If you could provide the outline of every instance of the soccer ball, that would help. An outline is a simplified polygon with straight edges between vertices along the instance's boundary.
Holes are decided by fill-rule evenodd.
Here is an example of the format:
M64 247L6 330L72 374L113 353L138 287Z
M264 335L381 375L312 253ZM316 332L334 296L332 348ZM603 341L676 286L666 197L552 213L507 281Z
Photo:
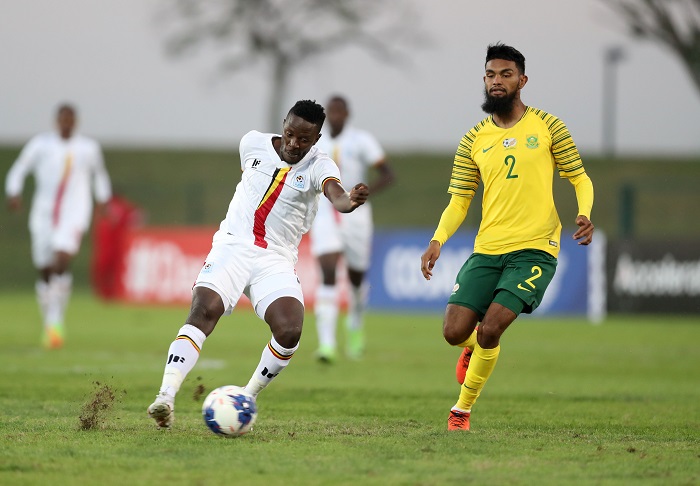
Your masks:
M257 407L255 398L240 387L229 385L217 388L210 393L203 402L202 411L204 420L209 429L216 434L231 437L237 437L245 434L250 431L257 418Z

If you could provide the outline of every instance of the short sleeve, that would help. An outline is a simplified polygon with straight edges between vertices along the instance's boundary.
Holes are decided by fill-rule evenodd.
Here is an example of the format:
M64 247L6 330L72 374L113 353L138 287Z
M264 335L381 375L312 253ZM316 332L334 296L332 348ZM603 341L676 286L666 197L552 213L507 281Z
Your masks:
M361 142L363 161L367 166L373 166L385 158L385 153L378 141L373 135L368 132L362 132L362 144Z
M312 185L317 192L322 193L325 182L329 179L334 179L340 182L340 173L338 167L333 160L324 155L315 161L311 171Z
M242 172L245 168L245 162L248 153L255 138L255 136L260 133L255 131L250 131L243 136L239 144L239 152L241 168Z

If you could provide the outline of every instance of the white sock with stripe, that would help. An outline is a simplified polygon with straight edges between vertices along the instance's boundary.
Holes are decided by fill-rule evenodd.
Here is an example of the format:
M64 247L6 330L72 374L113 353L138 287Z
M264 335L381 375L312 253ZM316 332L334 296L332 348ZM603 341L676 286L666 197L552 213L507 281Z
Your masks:
M198 359L201 348L206 337L202 331L193 325L185 324L179 331L177 336L170 346L159 395L165 395L166 400L172 403L176 394L187 375L194 367Z
M246 391L256 397L271 381L275 377L287 366L294 353L298 349L299 343L292 348L285 348L278 344L273 336L270 341L263 350L259 364L246 387Z
M339 306L336 287L329 285L321 285L317 288L314 307L315 309L316 322L319 344L320 348L336 349L336 336L337 320L339 312Z
M44 327L47 327L48 323L49 294L49 287L48 283L42 280L37 280L35 286L37 298L37 302L38 302Z
M362 283L359 287L351 286L350 296L348 310L346 325L348 330L353 331L362 329L364 324L364 315L368 293L368 287L366 283Z

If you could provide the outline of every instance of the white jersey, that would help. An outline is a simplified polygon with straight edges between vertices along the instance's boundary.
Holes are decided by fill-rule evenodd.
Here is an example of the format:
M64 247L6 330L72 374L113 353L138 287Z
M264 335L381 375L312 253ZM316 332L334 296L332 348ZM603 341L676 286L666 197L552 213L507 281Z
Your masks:
M77 134L66 140L55 132L47 132L34 137L25 145L18 158L8 172L6 180L6 193L8 197L21 195L26 177L29 173L33 173L36 186L33 197L29 220L29 228L34 232L49 232L69 222L70 226L77 231L85 231L89 225L92 212L92 200L91 185L94 186L94 197L99 202L107 202L111 196L111 183L105 167L100 147L95 140Z
M367 202L351 213L341 215L326 201L320 201L317 217L311 232L311 252L316 256L332 253L342 252L350 268L360 271L365 271L369 268L373 230L371 203ZM338 136L333 138L326 132L316 145L322 150L327 151L339 167L342 179L348 188L360 182L367 182L369 168L374 167L385 158L385 153L375 138L368 132L346 125Z
M351 188L361 182L367 183L368 177L368 169L374 166L385 158L385 153L376 139L369 132L345 125L341 133L333 139L328 132L324 132L316 146L331 157L339 167L342 180L346 188Z
M339 169L332 160L315 146L296 164L288 164L281 159L272 144L272 139L280 135L250 131L240 141L240 156L243 173L230 204L226 217L220 225L220 235L229 234L262 248L267 248L279 252L295 264L302 235L308 231L315 216L319 197L322 193L325 182L331 179L340 181Z

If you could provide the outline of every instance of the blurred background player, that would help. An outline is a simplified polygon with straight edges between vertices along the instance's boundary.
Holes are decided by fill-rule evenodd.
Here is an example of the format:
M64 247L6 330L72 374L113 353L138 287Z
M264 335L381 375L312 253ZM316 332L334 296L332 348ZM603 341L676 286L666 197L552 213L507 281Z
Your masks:
M258 365L245 388L247 392L256 397L288 364L298 347L304 319L303 290L294 268L298 257L298 247L302 237L312 224L320 194L324 194L339 212L350 212L363 205L368 196L368 187L362 183L356 184L348 194L341 184L338 168L329 157L314 146L319 139L325 116L323 106L305 99L292 106L284 121L281 135L250 131L240 141L240 159L243 176L235 191L227 213L213 239L211 250L195 282L189 316L169 349L161 387L155 401L148 408L148 413L160 429L172 426L175 396L185 378L197 362L202 345L224 314L229 315L243 293L249 297L255 311L269 326L272 336L264 348Z
M76 133L76 109L68 103L58 106L56 122L58 130L40 134L32 138L25 146L7 174L6 187L9 208L15 212L21 209L24 182L28 174L32 173L35 181L35 189L29 219L33 263L39 271L39 279L36 284L36 292L44 324L42 342L45 347L53 349L62 347L64 339L64 314L72 288L71 261L79 250L82 238L90 223L93 206L93 193L99 206L108 201L111 195L110 179L106 171L100 146L95 140Z
M448 344L464 348L457 364L458 379L463 379L459 399L448 415L448 430L469 430L471 409L492 372L500 355L500 337L520 313L532 313L541 302L547 287L555 274L560 243L561 223L554 204L552 181L555 169L574 186L578 207L575 223L579 228L572 236L583 246L591 243L594 230L590 217L594 195L592 182L585 171L576 146L565 124L555 116L524 104L519 96L527 81L524 56L514 48L500 43L487 47L484 82L485 98L482 108L490 116L478 123L462 138L455 156L448 192L451 199L421 260L422 274L429 281L443 245L464 221L471 201L479 184L483 180L482 218L472 254L458 273L444 316L443 335Z
M364 350L364 335L363 324L367 293L364 278L370 263L373 230L372 211L369 202L351 213L341 214L333 208L329 201L322 199L319 203L318 213L311 230L311 252L318 260L321 271L321 281L315 296L315 312L319 346L316 356L323 362L332 362L336 356L336 334L339 305L336 272L341 255L346 263L350 286L346 324L346 352L349 357L359 360ZM367 181L369 168L377 172L369 188L370 194L376 194L394 181L394 174L379 143L371 134L348 124L349 110L347 100L341 96L332 96L326 106L327 124L317 146L331 157L339 167L342 181L350 186L362 181Z

